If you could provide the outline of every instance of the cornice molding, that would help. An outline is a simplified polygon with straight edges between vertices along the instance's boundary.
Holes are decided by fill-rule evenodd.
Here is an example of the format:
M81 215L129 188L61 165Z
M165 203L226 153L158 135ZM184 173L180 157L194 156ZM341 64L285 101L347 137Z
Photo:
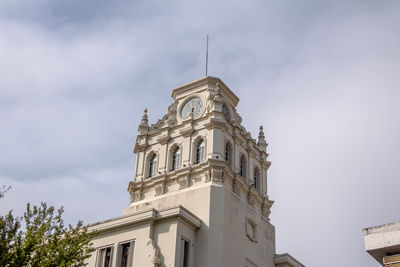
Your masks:
M126 226L133 225L145 222L159 222L167 219L174 218L178 218L188 223L194 230L198 230L201 226L201 220L196 216L186 209L180 205L179 206L163 209L158 210L154 209L138 212L131 214L103 221L89 225L88 228L89 231L97 231L102 232L120 228Z
M204 86L213 85L214 87L218 83L220 88L221 88L222 95L226 97L231 103L235 108L240 100L225 83L220 79L216 77L208 76L205 77L200 79L184 85L180 86L176 88L172 91L171 97L175 100L177 99L177 95L182 94L190 90Z

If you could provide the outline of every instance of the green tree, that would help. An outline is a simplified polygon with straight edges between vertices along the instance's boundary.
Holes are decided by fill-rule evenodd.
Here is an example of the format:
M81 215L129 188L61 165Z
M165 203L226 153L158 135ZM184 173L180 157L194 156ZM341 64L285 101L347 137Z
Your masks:
M56 267L85 266L84 262L94 250L92 246L91 239L97 234L94 232L89 232L86 226L80 221L74 226L70 225L66 228L62 218L63 208L58 209L56 212L53 206L48 207L47 204L42 202L40 206L32 206L28 202L26 211L23 217L14 217L11 210L6 216L0 216L0 266L5 267L29 266L34 267Z

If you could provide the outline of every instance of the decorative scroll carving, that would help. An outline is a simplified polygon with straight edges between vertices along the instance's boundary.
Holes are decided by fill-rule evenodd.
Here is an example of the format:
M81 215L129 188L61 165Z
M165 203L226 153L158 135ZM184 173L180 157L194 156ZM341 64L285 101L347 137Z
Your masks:
M154 242L152 239L148 239L146 242L146 251L149 262L155 267L160 266L161 262L160 254L160 250L159 248L155 246Z
M177 102L173 102L168 108L167 114L166 114L159 120L154 124L153 124L149 127L145 128L144 126L145 126L143 122L147 122L147 111L146 111L144 116L142 119L142 127L144 130L153 131L157 131L165 127L165 126L169 126L170 127L176 125L177 121Z
M270 210L274 202L275 201L271 201L267 198L264 198L264 200L261 208L262 214L262 215L268 219L268 221L270 220L269 216L271 212L271 210Z
M180 186L179 189L183 189L189 187L189 177L187 176L179 178L178 177L178 182Z
M215 109L215 103L213 102L222 102L223 100L221 93L221 90L220 85L218 82L216 85L216 88L208 88L209 94L209 98L208 96L209 103L207 107L207 112L209 112Z
M209 94L208 98L209 102L207 108L207 112L209 112L213 110L214 108L214 101L213 101L215 97L215 90L212 88L208 88Z
M231 122L234 126L238 126L242 123L242 119L240 115L235 111L234 110L233 115L231 121Z
M167 124L170 126L172 126L176 124L177 122L176 116L177 112L177 102L173 102L168 108L168 111L166 119Z

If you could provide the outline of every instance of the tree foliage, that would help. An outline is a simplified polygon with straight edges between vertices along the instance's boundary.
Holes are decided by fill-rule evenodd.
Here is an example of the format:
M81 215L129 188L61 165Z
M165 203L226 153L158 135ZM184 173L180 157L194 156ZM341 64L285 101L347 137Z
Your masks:
M4 185L0 187L0 198L3 198L7 192L8 191L11 189L11 186L6 187L5 185Z
M85 266L84 262L94 250L92 246L91 240L96 233L88 231L80 220L76 226L69 225L65 226L62 218L63 208L59 208L56 212L53 206L48 207L47 204L42 202L40 206L32 206L28 203L23 217L14 217L11 210L6 216L0 216L0 266L9 267L20 266L43 267L56 267Z

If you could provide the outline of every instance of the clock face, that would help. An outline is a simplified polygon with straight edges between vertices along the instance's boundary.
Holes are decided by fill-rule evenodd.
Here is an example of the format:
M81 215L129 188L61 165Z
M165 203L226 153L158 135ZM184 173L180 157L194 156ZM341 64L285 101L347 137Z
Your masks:
M184 119L188 118L191 112L193 111L194 118L197 118L200 114L203 108L203 104L202 100L198 97L193 97L195 98L192 98L185 103L181 111L181 117Z

